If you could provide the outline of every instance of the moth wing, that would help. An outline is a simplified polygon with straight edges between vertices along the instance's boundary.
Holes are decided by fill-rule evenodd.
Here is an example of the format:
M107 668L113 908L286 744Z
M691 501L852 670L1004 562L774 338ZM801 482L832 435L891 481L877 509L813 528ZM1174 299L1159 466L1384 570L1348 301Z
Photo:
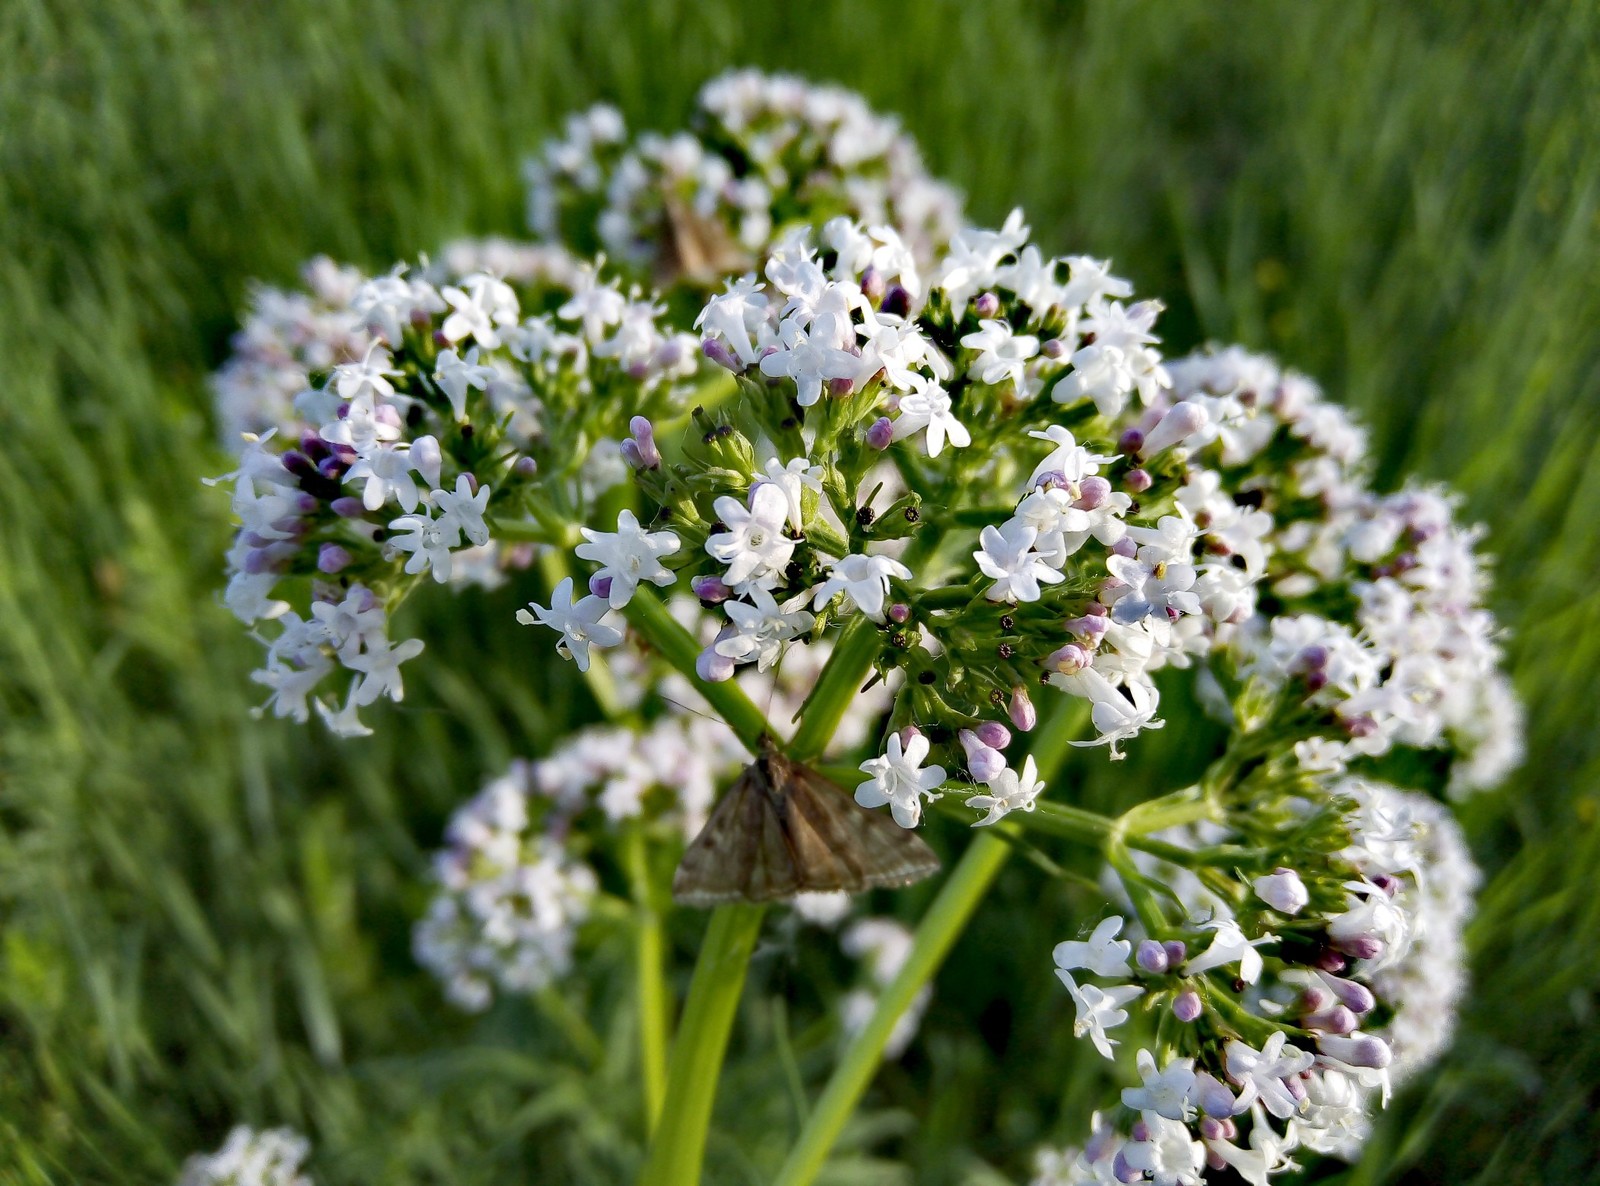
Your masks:
M858 840L853 812L859 810L839 788L819 777L809 777L805 769L794 765L786 777L773 780L787 793L787 840L800 876L801 890L818 892L843 891L854 893L868 889L867 857Z
M845 790L809 768L790 763L788 784L796 815L805 815L810 831L824 845L833 858L831 865L844 871L837 884L805 886L809 889L845 889L853 893L872 887L897 887L915 883L940 869L938 857L915 831L899 827L888 813L861 808Z
M728 902L747 900L746 888L751 879L756 856L756 845L750 829L751 809L762 810L758 801L766 798L764 791L754 785L754 767L747 769L715 806L699 833L686 849L674 876L672 890L674 899L686 905L707 907Z
M754 861L746 887L746 897L752 901L768 901L790 898L802 888L802 878L790 840L786 797L782 791L774 788L764 773L752 786L751 799L760 805L751 812L750 826L753 836Z
M669 233L666 237L666 257L661 264L667 281L681 278L700 283L709 283L721 276L748 270L751 261L718 223L700 217L677 199L667 198L665 208Z

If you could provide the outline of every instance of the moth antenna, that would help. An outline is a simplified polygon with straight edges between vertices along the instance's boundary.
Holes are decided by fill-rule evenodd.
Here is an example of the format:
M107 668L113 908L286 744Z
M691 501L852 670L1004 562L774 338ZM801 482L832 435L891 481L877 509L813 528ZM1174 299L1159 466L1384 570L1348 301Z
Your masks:
M683 712L694 715L711 722L720 724L724 723L718 718L674 699L672 697L663 695L662 700Z

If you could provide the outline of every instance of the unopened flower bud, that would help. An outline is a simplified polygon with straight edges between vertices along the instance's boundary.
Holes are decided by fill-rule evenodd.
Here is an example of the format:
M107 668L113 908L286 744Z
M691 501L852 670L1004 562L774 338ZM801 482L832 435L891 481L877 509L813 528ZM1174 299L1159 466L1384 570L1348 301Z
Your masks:
M909 746L912 740L922 735L920 730L914 725L909 724L899 729L898 734L901 742L902 748Z
M337 574L353 562L353 556L347 549L337 543L327 542L320 545L317 561L317 569L327 575Z
M728 600L732 595L732 590L720 577L713 575L698 575L690 581L692 592L703 602L718 604Z
M1112 1162L1112 1172L1117 1181L1127 1184L1145 1181L1144 1172L1129 1165L1123 1149L1119 1149L1114 1156Z
M442 463L442 451L438 440L429 434L412 442L408 456L413 466L428 484L432 488L439 488Z
M1392 1057L1392 1051L1386 1043L1369 1035L1353 1034L1348 1036L1332 1035L1321 1035L1318 1039L1319 1050L1326 1056L1355 1067L1382 1069L1388 1066Z
M630 421L631 438L635 443L644 468L654 469L660 466L662 459L654 435L652 424L645 416L634 416Z
M1135 958L1140 968L1153 974L1165 974L1170 966L1165 949L1159 941L1145 938L1137 947Z
M1337 1005L1330 1009L1311 1014L1303 1018L1304 1028L1336 1034L1349 1034L1357 1029L1359 1023L1355 1014L1343 1005Z
M1175 967L1185 962L1187 958L1187 945L1181 940L1168 940L1163 943L1170 965Z
M977 726L975 731L979 739L986 745L997 750L1002 750L1008 747L1012 740L1012 734L1004 725L994 721L985 721Z
M1372 934L1358 934L1350 936L1331 939L1332 945L1338 950L1355 959L1371 960L1381 957L1385 950L1385 945L1381 939Z
M897 283L890 285L884 296L881 308L884 313L904 317L909 313L912 302L912 297L909 291L901 285Z
M897 624L904 624L911 618L910 606L902 602L894 602L889 607L887 613L890 620Z
M1144 434L1136 428L1129 428L1119 436L1117 447L1122 454L1136 457L1140 452L1144 444Z
M709 360L736 374L743 373L744 365L729 349L726 345L716 338L706 338L702 344L702 351Z
M865 434L866 442L870 448L881 451L887 449L893 440L893 423L886 417L881 417L870 425Z
M1074 674L1092 665L1092 657L1089 651L1075 643L1069 643L1051 653L1044 661L1046 667L1064 674Z
M523 455L518 457L511 470L518 478L530 479L538 474L538 462L533 456Z
M1309 903L1309 894L1300 877L1294 870L1284 867L1280 867L1271 874L1258 877L1252 881L1252 887L1257 896L1275 910L1287 915L1295 915Z
M1217 1125L1220 1132L1226 1132L1223 1128L1238 1103L1232 1091L1221 1081L1206 1071L1197 1071L1192 1097L1208 1120Z
M887 282L877 268L869 266L862 275L860 285L863 294L871 303L878 304L883 300L888 290Z
M1153 477L1144 468L1136 468L1128 472L1124 478L1124 484L1127 490L1135 494L1142 493L1150 489L1153 484Z
M620 442L619 451L623 461L635 470L643 470L649 468L636 442L631 438L625 438Z
M1174 999L1172 1006L1173 1015L1182 1023L1191 1023L1198 1019L1202 1012L1202 1001L1198 993L1193 990L1185 990Z
M355 519L363 517L365 513L365 508L361 498L343 496L332 501L330 505L335 514L343 518Z
M597 575L590 577L588 584L589 591L597 597L606 600L610 599L613 577Z
M1375 1007L1376 998L1367 986L1354 981L1323 973L1320 978L1325 986L1338 998L1341 1003L1355 1013L1360 1014L1371 1011Z
M1320 970L1330 973L1338 973L1344 971L1349 964L1344 956L1330 948L1326 948L1317 954L1314 964Z
M1198 1127L1202 1138L1207 1141L1223 1141L1223 1126L1219 1120L1209 1115L1201 1116ZM1212 1167L1219 1169L1223 1167Z
M403 422L397 408L390 404L383 404L376 407L373 414L374 420L378 423L394 429L399 429L403 427Z
M1106 479L1097 475L1084 478L1079 485L1079 497L1076 504L1082 509L1091 510L1103 505L1112 492L1111 483Z
M976 748L968 751L968 770L977 782L988 783L999 777L1007 769L1007 763L1003 754L996 750L979 744Z
M1041 343L1041 352L1045 357L1055 360L1064 357L1068 352L1067 344L1056 338L1051 338Z
M696 671L700 678L708 682L721 682L730 679L734 674L736 665L733 659L718 654L713 645L705 648L696 659Z
M1151 1138L1148 1124L1141 1118L1136 1120L1130 1128L1130 1139L1136 1142L1146 1142Z
M841 397L848 396L854 389L854 380L848 377L832 378L828 382L828 393L834 397Z
M1164 415L1161 420L1144 438L1142 452L1144 456L1150 457L1178 444L1206 426L1209 421L1209 416L1205 408L1196 403L1185 401L1177 404Z
M1399 878L1387 873L1379 873L1370 878L1373 884L1382 890L1388 897L1393 898L1398 894L1403 885Z
M974 310L979 318L990 319L996 317L1000 310L1000 301L997 294L993 292L983 292L977 296L974 302Z
M1012 689L1008 710L1009 717L1013 724L1019 731L1029 732L1037 725L1037 712L1024 688L1020 685Z

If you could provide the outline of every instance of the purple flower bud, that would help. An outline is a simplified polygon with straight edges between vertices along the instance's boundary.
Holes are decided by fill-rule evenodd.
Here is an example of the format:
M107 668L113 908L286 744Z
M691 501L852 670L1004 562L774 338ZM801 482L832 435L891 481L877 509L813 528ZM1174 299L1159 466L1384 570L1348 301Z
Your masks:
M1203 1139L1207 1141L1220 1141L1224 1139L1224 1130L1220 1120L1207 1115L1201 1118L1199 1122L1199 1130Z
M900 729L898 733L901 743L902 749L910 745L911 741L917 737L921 736L921 730L914 725L908 724Z
M1187 946L1182 940L1167 940L1163 945L1167 954L1169 965L1175 967L1184 963L1187 958Z
M1202 406L1185 401L1177 404L1164 415L1161 420L1146 436L1143 442L1143 452L1145 456L1153 456L1177 444L1206 426L1210 417Z
M1202 1001L1198 993L1193 990L1185 990L1174 999L1172 1006L1173 1015L1182 1023L1191 1023L1198 1019L1202 1012Z
M246 574L259 575L272 571L273 561L271 556L265 549L257 548L246 553L241 564L242 569Z
M1256 895L1275 910L1287 915L1295 915L1309 903L1309 894L1299 875L1294 870L1280 866L1271 874L1255 878L1251 884Z
M732 596L732 590L720 577L713 575L699 575L691 579L691 589L701 601L716 604L724 602Z
M1329 948L1319 952L1314 962L1314 966L1325 972L1332 973L1339 973L1346 969L1348 962L1342 955Z
M319 476L315 463L305 454L296 450L287 450L281 457L281 463L287 471L297 477L306 477Z
M1110 620L1104 613L1104 607L1096 604L1092 607L1102 610L1099 614L1086 612L1084 616L1066 620L1064 627L1070 633L1095 641L1106 633L1110 625Z
M643 470L648 468L643 455L636 442L631 438L625 438L620 442L619 451L621 456L625 463L635 470Z
M1306 1090L1303 1082L1298 1075L1287 1076L1282 1080L1291 1097L1298 1102L1303 1102L1307 1096Z
M330 455L317 462L318 473L331 480L338 480L343 474L346 468L345 463L338 457Z
M720 682L728 680L734 675L735 662L730 658L717 654L713 646L707 646L696 659L696 671L700 678L708 682Z
M829 379L827 392L833 397L843 397L848 395L854 390L854 380L847 377Z
M304 536L311 528L311 524L298 516L283 516L271 521L270 528L275 532L293 537Z
M591 593L598 598L609 600L614 579L608 576L603 577L598 574L590 577L588 587Z
M1043 662L1046 667L1064 674L1074 674L1092 665L1092 654L1077 643L1069 643L1051 653Z
M353 563L353 557L347 549L336 543L327 542L322 544L319 550L317 561L318 570L328 575L336 574Z
M1127 490L1132 493L1139 494L1149 490L1153 484L1153 477L1144 468L1136 468L1128 472L1124 478L1124 483Z
M1014 726L1021 732L1030 732L1037 725L1037 712L1024 688L1019 685L1012 690L1008 708L1008 715Z
M1159 941L1145 938L1137 947L1135 958L1140 968L1153 974L1165 974L1170 966L1165 949Z
M630 421L631 438L636 444L636 450L640 459L640 468L657 469L661 464L662 459L654 435L652 423L646 418L641 416L634 416Z
M1300 997L1300 1007L1303 1014L1310 1015L1321 1013L1334 1004L1335 997L1329 990L1319 984L1312 984L1306 986Z
M538 462L533 456L523 455L518 457L512 468L512 473L522 479L530 479L538 474Z
M974 309L979 318L990 319L996 317L1000 310L1000 300L995 292L985 292L978 295L974 302Z
M746 367L719 339L707 338L702 342L702 351L709 360L736 374L742 373Z
M886 417L879 417L865 432L866 442L870 448L881 451L887 449L892 441L893 423Z
M1346 729L1353 738L1364 738L1369 737L1376 733L1379 727L1375 719L1369 715L1361 715L1345 721Z
M875 267L869 266L862 276L860 283L863 294L870 301L876 304L882 301L887 292L888 286L886 280Z
M1103 505L1112 492L1111 483L1101 476L1090 476L1082 480L1079 485L1080 495L1077 504L1080 509L1091 510Z
M315 430L307 429L300 436L299 449L314 461L319 462L331 455L331 450L327 442L322 439Z
M1054 360L1064 357L1068 352L1066 343L1059 339L1052 338L1043 342L1041 346L1041 353L1046 357Z
M1114 1156L1112 1162L1112 1172L1117 1181L1128 1184L1145 1181L1145 1176L1143 1171L1134 1168L1128 1164L1124 1150L1120 1148Z
M1303 1018L1303 1024L1305 1028L1337 1034L1347 1034L1356 1030L1359 1024L1356 1015L1344 1005L1337 1005L1330 1009L1311 1014Z
M1135 1121L1130 1130L1130 1139L1136 1142L1147 1142L1150 1138L1149 1127L1142 1118Z
M1124 536L1115 543L1111 548L1112 553L1130 559L1137 556L1137 546L1131 538Z
M884 313L903 317L908 314L912 303L912 297L909 291L901 285L897 283L890 285L885 294L881 308Z
M1125 455L1136 456L1140 453L1144 443L1144 434L1136 428L1129 428L1120 435L1117 445L1119 451Z
M1354 981L1323 973L1320 978L1325 986L1337 997L1342 1004L1358 1015L1371 1011L1375 1007L1376 999L1371 990L1366 986Z
M1377 886L1390 898L1395 897L1403 886L1402 882L1399 878L1387 873L1374 874L1370 879L1373 884Z
M1334 948L1355 959L1377 959L1385 952L1385 943L1375 935L1365 934L1331 939Z
M1321 1035L1318 1039L1319 1050L1328 1057L1352 1066L1379 1069L1389 1066L1392 1056L1391 1048L1379 1039L1368 1035L1354 1034L1349 1036L1331 1035Z
M330 505L335 514L343 518L354 519L363 517L365 513L365 508L361 499L356 497L344 496L333 500Z
M1005 756L995 749L979 745L975 751L969 751L968 770L977 782L988 783L999 777L1008 768Z
M994 721L985 721L978 725L975 731L977 736L985 745L997 750L1002 750L1008 747L1012 740L1012 734L1004 725Z
M911 615L910 607L904 603L896 602L889 606L887 613L890 620L897 624L903 624L908 621Z

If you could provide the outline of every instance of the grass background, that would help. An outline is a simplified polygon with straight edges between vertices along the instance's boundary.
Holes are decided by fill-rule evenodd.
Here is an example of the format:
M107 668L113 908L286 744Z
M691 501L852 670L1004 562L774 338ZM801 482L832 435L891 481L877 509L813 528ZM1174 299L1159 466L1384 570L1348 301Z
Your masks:
M1044 246L1113 256L1141 293L1164 295L1172 353L1214 337L1274 351L1366 415L1387 484L1410 472L1456 483L1501 557L1498 603L1530 719L1531 761L1510 786L1463 812L1489 880L1471 936L1476 986L1454 1055L1393 1109L1354 1182L1570 1182L1596 1178L1600 826L1600 453L1600 15L1590 3L981 3L742 5L727 2L437 3L284 0L274 5L7 0L0 8L0 686L0 1183L158 1183L237 1120L294 1124L313 1134L323 1183L621 1181L636 1154L626 1057L586 1074L549 1028L518 1007L441 1023L437 993L407 954L420 872L451 806L514 753L543 749L584 712L581 695L507 626L517 591L416 606L431 652L377 738L340 748L312 729L249 721L255 648L215 602L226 502L198 479L221 470L204 379L221 358L251 277L285 284L315 251L378 268L458 234L521 231L520 157L571 108L608 98L637 126L678 127L700 82L726 66L753 64L843 81L904 120L983 221L1023 204ZM882 1077L833 1182L979 1183L1018 1178L1035 1141L1071 1137L1097 1087L1061 1037L1060 1003L1037 971L1072 898L1040 910L1037 877L1014 868L946 969L921 1043ZM783 1014L749 1008L747 1057L732 1068L708 1181L760 1182L792 1131L795 1107L763 1053L789 1030ZM1173 728L1113 778L1096 766L1079 794L1105 804L1184 781L1184 738ZM803 1014L809 986L780 949L756 967L756 984L789 989ZM620 1003L601 992L583 1004L615 1050L631 1041ZM827 1052L800 1029L796 1073L810 1080Z

